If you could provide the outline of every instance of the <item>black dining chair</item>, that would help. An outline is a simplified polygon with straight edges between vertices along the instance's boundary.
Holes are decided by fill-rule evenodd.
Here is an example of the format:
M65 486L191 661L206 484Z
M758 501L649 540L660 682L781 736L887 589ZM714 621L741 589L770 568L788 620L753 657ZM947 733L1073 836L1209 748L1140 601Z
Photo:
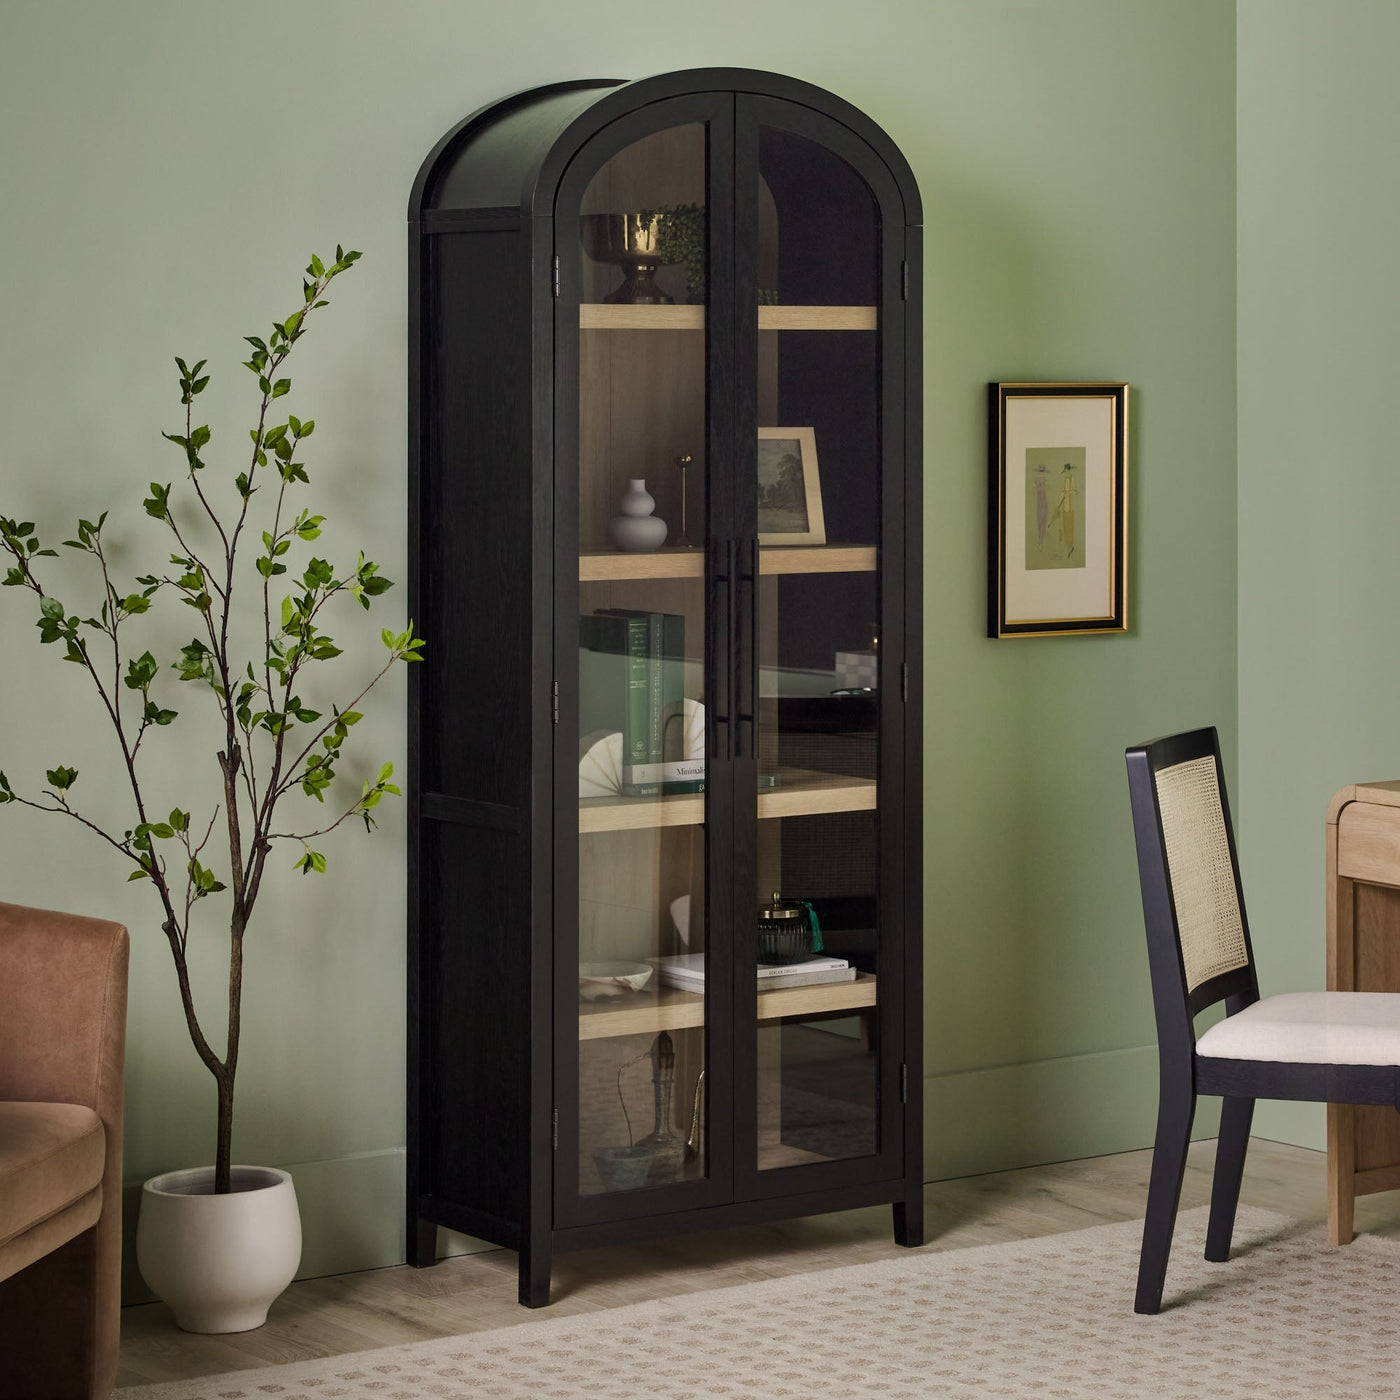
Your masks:
M1255 1098L1400 1106L1400 993L1320 992L1286 994L1260 999L1217 736L1213 726L1128 748L1126 756L1158 1039L1160 1092L1158 1117L1135 1301L1136 1313L1159 1312L1197 1095L1218 1095L1223 1099L1205 1251L1208 1262L1228 1259ZM1227 1016L1197 1037L1193 1018L1223 1000Z

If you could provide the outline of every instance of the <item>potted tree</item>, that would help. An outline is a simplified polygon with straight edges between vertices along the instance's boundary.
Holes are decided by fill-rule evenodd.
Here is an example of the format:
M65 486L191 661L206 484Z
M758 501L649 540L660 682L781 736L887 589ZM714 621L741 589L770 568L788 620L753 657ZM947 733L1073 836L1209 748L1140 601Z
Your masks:
M209 481L205 460L211 429L195 423L193 404L209 385L204 362L177 361L183 430L163 434L183 456L186 490L153 482L143 508L168 534L171 561L128 583L118 578L105 534L107 514L81 520L65 547L89 558L98 592L89 614L68 607L43 583L48 559L56 556L29 521L0 515L0 546L10 556L4 584L33 595L40 643L59 647L92 688L114 739L130 817L120 830L105 826L76 800L77 769L61 764L46 770L47 785L25 792L0 771L0 802L66 818L88 829L129 867L128 880L148 882L157 900L190 1038L217 1087L217 1128L213 1165L159 1176L145 1184L137 1242L142 1273L187 1330L215 1332L255 1328L294 1275L300 1256L300 1228L291 1178L283 1171L233 1165L232 1136L245 941L274 850L292 845L302 874L324 873L327 859L312 843L357 818L372 830L375 806L397 791L387 762L339 802L332 786L365 697L396 664L420 660L422 644L412 631L383 630L381 663L351 686L343 703L324 706L312 696L317 676L343 654L326 628L333 607L350 599L366 609L392 585L362 552L353 568L342 569L307 548L319 537L324 517L294 503L310 477L303 456L315 423L274 409L291 389L286 364L326 301L323 294L361 255L338 248L331 264L313 256L304 276L301 305L266 336L247 336L260 397L247 460L220 487ZM193 922L215 904L228 912L227 1021L220 1048L192 991L187 953ZM177 724L209 724L215 799L203 808L197 795L166 809L172 768L152 762L161 738ZM137 639L143 619L162 598L188 606L196 635L174 657L161 659ZM330 811L311 820L289 816L287 800L297 791ZM199 714L181 715L169 694L183 686L198 691Z

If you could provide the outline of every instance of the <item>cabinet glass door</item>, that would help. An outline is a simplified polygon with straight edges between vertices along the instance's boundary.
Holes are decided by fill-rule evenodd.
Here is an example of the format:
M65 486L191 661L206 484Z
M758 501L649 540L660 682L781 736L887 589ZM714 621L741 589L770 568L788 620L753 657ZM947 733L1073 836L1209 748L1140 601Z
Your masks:
M707 1131L710 1046L717 993L707 917L713 772L707 773L709 503L707 481L713 435L707 352L711 228L710 167L714 120L702 117L638 134L601 161L578 193L577 240L560 235L562 344L576 345L577 372L573 440L560 449L560 469L577 473L577 520L558 522L561 536L576 540L576 718L577 764L577 1037L557 1064L576 1094L576 1110L561 1127L561 1202L591 1219L658 1209L666 1188L691 1205L714 1184ZM560 943L559 997L569 1005L573 950ZM568 600L575 580L568 578L558 592Z
M759 123L756 141L757 436L756 507L757 574L752 628L756 658L756 944L757 958L756 1165L759 1171L868 1157L880 1151L881 909L879 697L890 681L881 663L880 216L869 186L853 166L815 138Z

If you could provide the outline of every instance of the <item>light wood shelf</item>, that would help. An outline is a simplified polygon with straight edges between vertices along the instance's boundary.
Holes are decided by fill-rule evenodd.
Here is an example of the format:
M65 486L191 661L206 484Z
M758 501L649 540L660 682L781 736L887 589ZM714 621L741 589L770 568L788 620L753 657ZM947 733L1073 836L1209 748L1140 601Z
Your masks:
M782 771L780 786L758 791L757 816L762 819L876 809L877 805L877 784L873 780L791 769ZM703 824L706 798L701 794L668 797L619 797L581 799L579 803L579 830L581 834Z
M758 330L824 330L875 331L878 324L876 306L812 306L778 305L758 307Z
M704 995L664 986L601 1001L581 1003L579 1014L579 1039L588 1040L683 1029L704 1026ZM868 974L858 974L856 981L785 988L756 995L756 1016L760 1021L874 1007L877 1003L877 978Z
M647 579L704 578L705 550L697 548L664 548L654 553L636 554L613 551L580 554L579 582L608 582ZM875 572L879 553L874 545L829 545L824 546L774 546L760 549L760 576L789 574Z
M702 330L705 324L705 307L696 305L637 305L598 303L583 303L579 309L579 329L638 330ZM758 309L759 330L823 330L872 331L877 328L877 309L873 306L762 305Z

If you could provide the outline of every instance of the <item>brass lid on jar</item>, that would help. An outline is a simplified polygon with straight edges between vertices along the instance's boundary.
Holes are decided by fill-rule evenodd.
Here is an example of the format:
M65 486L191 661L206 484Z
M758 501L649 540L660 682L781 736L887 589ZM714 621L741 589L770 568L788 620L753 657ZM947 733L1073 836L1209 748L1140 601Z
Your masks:
M805 913L805 907L799 903L783 904L779 891L773 891L772 900L770 906L761 906L759 910L759 918L765 920L797 920L803 917Z

